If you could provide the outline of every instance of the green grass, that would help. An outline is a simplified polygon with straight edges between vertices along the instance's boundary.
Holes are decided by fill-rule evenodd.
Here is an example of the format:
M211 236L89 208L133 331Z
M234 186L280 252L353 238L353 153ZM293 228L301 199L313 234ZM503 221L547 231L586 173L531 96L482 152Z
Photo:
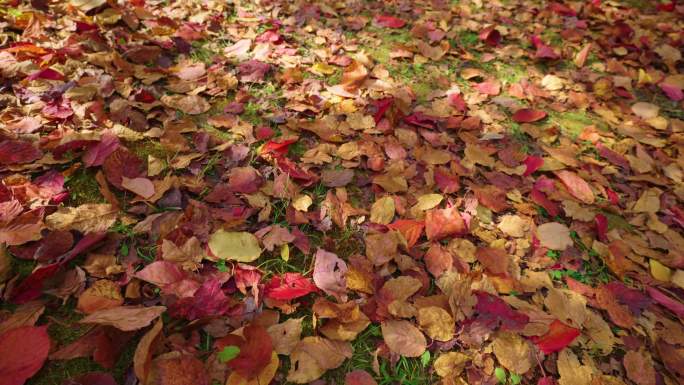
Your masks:
M128 149L144 162L147 162L148 156L151 155L156 158L164 160L170 155L170 151L165 149L160 142L149 139L139 140L141 141L130 142L126 142L125 145Z
M582 132L585 127L593 124L598 128L604 130L608 130L609 128L607 124L598 117L593 117L587 112L577 110L575 111L569 111L561 113L551 112L549 113L550 121L560 127L565 134L575 139Z
M95 177L96 172L94 168L81 168L65 179L65 187L69 194L69 199L68 204L77 206L88 203L101 203L105 201L99 190L99 185L96 180Z

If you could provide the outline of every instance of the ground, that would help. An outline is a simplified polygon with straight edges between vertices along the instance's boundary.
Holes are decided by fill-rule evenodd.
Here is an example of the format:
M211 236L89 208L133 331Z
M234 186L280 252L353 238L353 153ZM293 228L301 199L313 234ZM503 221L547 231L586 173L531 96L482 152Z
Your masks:
M129 320L79 322L109 309L141 309L164 305L164 311L130 330L132 337L113 355L113 366L105 369L92 350L65 361L31 351L25 360L37 363L35 371L0 365L0 374L34 385L58 385L92 372L109 373L117 384L173 381L176 369L179 383L242 383L233 376L245 374L276 383L373 384L349 378L349 372L364 371L376 384L513 384L682 383L684 228L681 137L684 127L682 5L655 1L386 1L313 2L135 1L74 0L62 2L0 0L0 123L0 208L0 291L0 341L8 341L18 314L38 302L42 315L20 321L35 338L49 338L51 355L79 342L90 332L125 330ZM272 329L298 319L301 338L287 344ZM143 346L157 319L165 325L151 350ZM306 367L307 355L326 357L318 368ZM272 350L280 354L277 370L267 375ZM224 348L239 346L237 356L218 359ZM133 370L136 352L149 368ZM57 267L47 278L38 273L47 266Z

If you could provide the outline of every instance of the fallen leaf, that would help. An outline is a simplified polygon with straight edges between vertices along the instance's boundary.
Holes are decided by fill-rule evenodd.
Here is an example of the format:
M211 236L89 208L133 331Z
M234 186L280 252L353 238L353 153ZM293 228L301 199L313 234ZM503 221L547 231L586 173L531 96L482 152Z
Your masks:
M589 204L593 204L595 200L594 194L591 188L587 182L576 174L569 171L563 170L556 172L556 175L568 190L572 196L584 203Z
M250 262L256 260L260 256L262 251L257 239L253 234L245 232L230 232L220 229L213 233L210 238L208 244L209 250L216 258L221 259L234 260L240 262Z
M537 337L532 337L532 341L538 346L540 350L546 354L550 354L562 350L574 341L580 334L580 330L571 327L558 320L554 320L549 326L549 331L544 335Z
M627 374L628 378L638 385L656 385L656 372L650 357L650 355L645 352L629 351L624 356L623 361Z
M121 306L119 307L97 311L90 314L79 321L81 323L105 325L112 326L123 331L131 331L140 329L149 325L152 321L160 316L167 308L163 306L137 307L131 306Z
M345 377L345 381L344 385L377 385L377 383L369 373L364 370L357 369L353 371L346 374Z
M571 246L575 243L570 236L570 230L566 225L556 222L548 222L537 227L536 236L539 240L542 247L546 247L553 250L564 250Z
M427 344L425 337L413 324L408 321L402 320L389 320L382 322L381 326L383 338L390 350L395 353L407 357L418 357L425 351Z
M419 326L432 339L439 341L448 341L452 339L454 335L454 321L450 314L445 310L439 307L433 306L419 308L417 318Z
M337 368L348 358L352 357L352 348L349 342L333 341L320 337L305 337L295 348L290 356L291 366L287 376L287 380L295 383L302 384L313 381L321 377L327 370Z
M533 352L528 341L519 336L517 333L507 332L499 332L492 343L493 351L497 359L502 366L512 372L518 374L524 374L532 368L535 362L532 357Z
M327 294L335 297L340 301L345 302L347 298L346 289L346 279L347 267L346 263L335 254L319 248L316 252L314 265L313 278L316 286L322 290Z
M48 355L50 348L51 341L47 331L47 326L23 326L6 331L0 335L0 376L3 385L21 385L28 379L35 375L43 365Z
M55 213L45 217L46 226L51 230L76 230L82 233L90 233L105 232L113 225L117 218L118 212L112 205L108 204L84 204L77 207L59 207Z

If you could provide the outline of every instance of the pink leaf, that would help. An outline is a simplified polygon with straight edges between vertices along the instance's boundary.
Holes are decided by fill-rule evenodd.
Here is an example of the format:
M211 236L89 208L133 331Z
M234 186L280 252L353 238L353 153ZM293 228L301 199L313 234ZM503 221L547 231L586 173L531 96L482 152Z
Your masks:
M681 302L673 299L655 288L651 287L647 287L646 289L651 298L663 306L671 311L681 319L684 319L684 304Z
M0 383L3 385L21 385L29 378L36 374L43 365L48 355L50 347L50 339L47 332L47 326L24 326L7 331L0 335Z
M154 185L150 179L142 177L132 178L128 178L125 176L123 176L121 186L125 189L130 191L146 199L152 197L155 193L155 189Z
M682 88L663 82L658 85L668 98L674 101L680 101L684 99L684 93Z
M476 85L475 84L475 89L479 92L486 95L495 96L500 94L501 85L499 81L495 79L490 79Z
M346 279L347 267L346 263L335 254L319 248L315 255L315 262L314 267L313 278L315 285L327 294L335 297L345 303L347 297L346 292Z
M594 194L589 184L575 173L567 170L556 171L556 175L568 190L572 196L584 203L589 204L593 204L595 200Z

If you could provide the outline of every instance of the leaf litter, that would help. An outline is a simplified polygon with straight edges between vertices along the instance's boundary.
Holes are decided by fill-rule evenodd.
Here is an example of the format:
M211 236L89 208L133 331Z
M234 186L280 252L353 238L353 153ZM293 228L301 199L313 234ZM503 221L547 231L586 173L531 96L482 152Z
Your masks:
M682 151L684 80L681 50L684 7L676 1L509 1L275 2L70 0L65 2L5 1L0 21L0 384L265 384L269 383L360 384L645 384L684 384L684 196ZM103 369L77 368L49 377L59 367L69 368L78 358ZM66 339L59 333L81 329Z

